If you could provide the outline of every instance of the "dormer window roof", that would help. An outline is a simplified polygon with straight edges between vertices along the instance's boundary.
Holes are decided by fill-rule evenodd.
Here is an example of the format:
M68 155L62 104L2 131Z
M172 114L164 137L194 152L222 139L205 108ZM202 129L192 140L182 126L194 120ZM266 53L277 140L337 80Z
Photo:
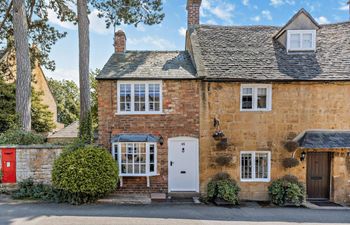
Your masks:
M287 50L288 52L303 51L315 51L316 49L316 30L288 30L287 33Z

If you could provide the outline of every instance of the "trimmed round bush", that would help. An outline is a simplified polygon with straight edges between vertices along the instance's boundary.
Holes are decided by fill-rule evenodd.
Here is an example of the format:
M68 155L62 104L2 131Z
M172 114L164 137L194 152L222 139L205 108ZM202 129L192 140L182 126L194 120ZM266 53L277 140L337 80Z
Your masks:
M300 206L303 202L305 198L305 188L303 184L297 180L297 178L289 175L276 180L272 182L268 189L269 190L269 194L272 202L273 203L277 205L282 206L286 204L291 204L296 206Z
M221 199L226 201L234 205L235 205L239 204L239 200L238 195L240 189L235 180L231 179L229 175L226 173L219 173L208 183L207 190L207 196L209 201L214 201L217 199Z
M52 173L52 182L55 188L62 191L61 194L61 200L73 204L80 204L94 202L99 198L104 196L116 188L118 180L118 171L116 163L109 152L102 148L88 145L90 146L80 147L75 150L65 151L55 160Z

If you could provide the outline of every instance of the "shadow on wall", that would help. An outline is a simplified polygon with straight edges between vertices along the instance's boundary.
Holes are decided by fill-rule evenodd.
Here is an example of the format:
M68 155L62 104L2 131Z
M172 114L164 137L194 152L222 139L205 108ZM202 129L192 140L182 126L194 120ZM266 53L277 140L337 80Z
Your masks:
M323 72L317 59L315 52L310 52L302 54L298 53L287 54L285 48L281 44L274 40L274 44L275 58L276 58L279 72L287 75L294 79L310 80L314 79Z

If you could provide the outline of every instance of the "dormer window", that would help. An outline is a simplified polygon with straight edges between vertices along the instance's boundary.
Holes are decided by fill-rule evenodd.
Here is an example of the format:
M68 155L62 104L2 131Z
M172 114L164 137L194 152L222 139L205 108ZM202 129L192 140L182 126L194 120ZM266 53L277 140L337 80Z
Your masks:
M288 52L295 51L315 51L316 49L316 30L288 30L287 33L287 50Z

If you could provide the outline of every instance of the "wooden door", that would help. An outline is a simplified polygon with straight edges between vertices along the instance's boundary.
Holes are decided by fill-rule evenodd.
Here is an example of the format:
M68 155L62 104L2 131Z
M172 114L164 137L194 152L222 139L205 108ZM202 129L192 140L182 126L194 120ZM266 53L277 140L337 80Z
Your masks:
M16 183L16 150L14 149L2 149L2 176L3 174L2 181L4 183Z
M307 155L307 197L310 199L329 199L330 191L330 153L325 152L319 153L321 152L308 152Z

